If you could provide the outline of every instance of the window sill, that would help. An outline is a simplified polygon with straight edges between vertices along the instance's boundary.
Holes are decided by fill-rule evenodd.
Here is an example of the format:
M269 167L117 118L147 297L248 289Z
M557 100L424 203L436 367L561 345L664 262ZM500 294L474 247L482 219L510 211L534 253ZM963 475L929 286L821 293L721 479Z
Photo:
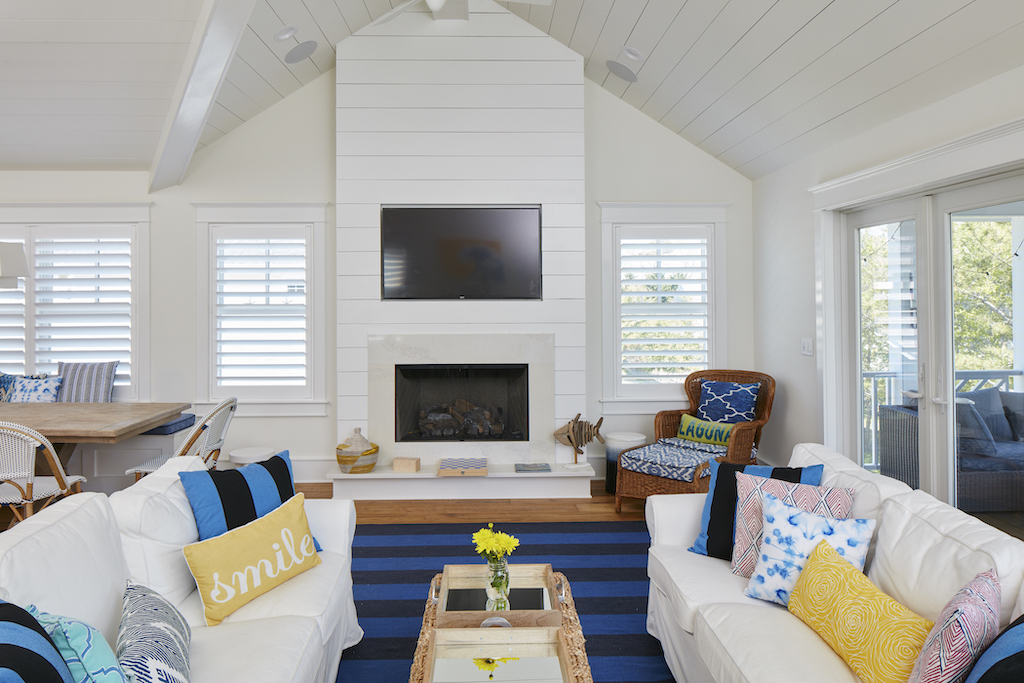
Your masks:
M297 402L239 399L235 417L323 417L327 415L327 401L305 401ZM193 406L194 411L199 415L206 414L220 402L194 401Z
M601 399L602 414L606 416L611 415L653 415L664 410L685 410L689 408L689 402L685 399L653 398L619 398L615 399Z

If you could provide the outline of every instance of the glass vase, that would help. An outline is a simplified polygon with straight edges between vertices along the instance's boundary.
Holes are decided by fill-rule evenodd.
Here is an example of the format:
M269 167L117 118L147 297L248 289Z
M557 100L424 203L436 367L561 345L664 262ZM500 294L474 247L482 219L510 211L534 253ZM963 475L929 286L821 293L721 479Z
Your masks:
M488 559L488 584L486 588L487 601L485 610L492 611L502 611L509 610L509 574L507 558L503 556L498 559Z

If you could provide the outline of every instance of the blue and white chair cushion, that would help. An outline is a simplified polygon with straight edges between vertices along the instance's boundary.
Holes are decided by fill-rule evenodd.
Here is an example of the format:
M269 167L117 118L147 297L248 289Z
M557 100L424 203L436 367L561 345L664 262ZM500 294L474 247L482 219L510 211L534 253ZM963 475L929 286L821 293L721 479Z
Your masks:
M692 482L697 468L704 463L727 454L727 446L697 442L671 437L659 439L656 443L623 452L620 458L622 469L681 481ZM756 457L756 448L752 453L752 458ZM706 469L704 476L709 475Z

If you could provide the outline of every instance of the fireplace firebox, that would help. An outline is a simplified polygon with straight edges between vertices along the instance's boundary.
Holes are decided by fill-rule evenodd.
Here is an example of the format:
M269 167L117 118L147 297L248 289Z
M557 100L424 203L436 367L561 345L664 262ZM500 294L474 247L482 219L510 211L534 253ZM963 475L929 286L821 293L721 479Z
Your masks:
M426 365L395 365L395 442L424 441L529 441L528 364L474 364L470 365L428 364Z

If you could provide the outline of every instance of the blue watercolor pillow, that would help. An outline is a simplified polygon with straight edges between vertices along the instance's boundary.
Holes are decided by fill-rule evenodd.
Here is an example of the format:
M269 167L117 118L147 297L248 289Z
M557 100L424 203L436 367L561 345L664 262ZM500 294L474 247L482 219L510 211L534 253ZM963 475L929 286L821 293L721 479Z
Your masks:
M23 377L16 377L8 396L8 402L28 402L51 403L56 401L62 380L61 376L43 379L34 379Z
M859 570L863 570L876 521L871 519L835 519L814 514L784 503L771 494L765 494L763 499L764 529L758 560L744 594L750 597L786 605L799 576L815 547L823 540Z

